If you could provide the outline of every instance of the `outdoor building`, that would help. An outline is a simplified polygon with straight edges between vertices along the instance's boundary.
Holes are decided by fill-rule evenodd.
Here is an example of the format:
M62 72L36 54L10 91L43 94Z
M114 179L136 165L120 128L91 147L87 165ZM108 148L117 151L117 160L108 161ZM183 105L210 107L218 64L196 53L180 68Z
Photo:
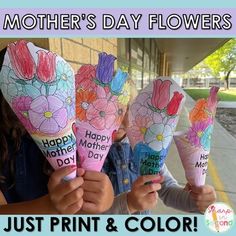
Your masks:
M196 39L192 38L187 39L179 38L160 39L148 38L45 38L41 39L33 38L26 39L32 42L38 46L52 51L60 55L71 65L75 72L84 64L97 64L98 60L98 54L102 51L117 57L115 68L121 67L122 69L127 71L139 90L145 87L147 84L158 76L170 76L183 87L194 87L196 94L202 98L201 92L206 91L208 97L209 89L202 89L202 88L220 84L216 78L210 78L206 72L204 78L191 76L187 80L181 77L184 73L190 70L205 58L226 43L230 39L216 38L200 38ZM235 139L231 134L235 135L235 123L236 125L235 115L236 105L234 96L229 102L221 101L221 107L216 108L231 108L227 110L219 110L218 114L222 116L226 121L224 127L215 119L214 126L214 130L212 138L211 151L208 168L207 183L214 186L217 192L218 200L232 206L236 206L235 177L235 154L236 150L235 145ZM185 186L186 181L178 153L173 141L165 163L166 163L170 171L181 185ZM186 101L180 117L177 129L181 131L188 130L190 126L189 113L194 106L195 102L191 97L186 94ZM153 212L157 214L164 213L166 214L183 213L179 211L167 208L158 203L158 208ZM18 39L0 39L0 50L7 46L8 43L13 42ZM236 80L231 78L231 85L236 87ZM232 78L236 78L236 74L232 73Z
M98 54L104 51L117 57L116 67L118 66L128 71L131 77L135 82L138 89L141 89L150 82L150 80L154 79L158 76L168 76L175 75L176 80L178 80L178 74L181 74L189 70L198 63L226 42L229 39L173 39L125 38L45 38L43 39L29 38L28 41L32 41L37 45L55 52L62 56L69 63L76 72L82 64L96 64L98 60ZM16 39L0 39L0 49L4 48L8 43L16 41Z

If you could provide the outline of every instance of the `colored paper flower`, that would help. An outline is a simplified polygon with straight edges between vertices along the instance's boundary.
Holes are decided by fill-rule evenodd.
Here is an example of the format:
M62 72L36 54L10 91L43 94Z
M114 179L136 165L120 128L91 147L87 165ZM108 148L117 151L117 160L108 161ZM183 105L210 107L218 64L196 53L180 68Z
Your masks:
M210 123L202 121L204 122L197 122L193 123L192 127L190 127L187 133L187 137L191 144L197 147L201 146L200 145L200 140L203 134L205 129L208 127L209 124Z
M171 84L172 84L170 80L165 80L163 81L159 79L153 82L153 92L151 100L152 105L156 108L160 110L164 109L167 105L169 103L170 95L170 88Z
M210 150L211 140L211 135L213 131L213 125L209 125L203 133L201 137L200 142L204 150L208 151Z
M65 127L66 127L67 123L67 110L64 108L63 103L60 99L54 96L50 96L46 97L45 96L41 96L32 101L28 114L29 114L29 118L33 126L41 132L47 134L55 134L57 133Z
M28 132L33 132L36 130L31 123L29 119L29 115L28 112L30 108L30 106L32 102L32 98L28 96L21 96L13 99L12 104L12 108L21 122L24 126Z
M36 70L36 66L33 58L27 46L27 42L23 40L21 40L14 43L9 44L8 46L8 50L7 50L11 63L11 65L16 75L21 79L27 80L31 80L34 76Z
M89 121L90 125L99 130L107 129L111 128L115 121L116 117L117 108L114 102L110 101L109 100L100 98L102 99L98 99L91 104L87 110L86 117L87 115L87 120Z
M74 73L70 65L66 62L61 60L62 61L58 61L56 65L56 78L58 82L57 85L57 89L63 91L68 90L73 90L75 89L74 82ZM72 92L74 91L70 91Z
M126 109L126 107L119 104L118 105L116 114L116 118L115 122L117 125L119 127L123 120L125 115Z
M219 87L213 86L210 90L210 95L207 100L207 106L209 111L214 115L215 111L216 111L217 101L217 94L219 90Z
M100 53L99 56L98 64L96 68L96 77L101 83L106 84L110 83L112 79L114 71L114 61L117 59L112 55L108 55L104 52L102 53Z
M115 103L116 105L117 103L117 96L116 96L112 94L111 93L108 87L97 86L96 90L97 98L106 99Z
M38 60L36 72L38 77L42 82L47 83L53 82L55 79L56 74L55 70L56 66L56 54L53 53L48 51L40 50L37 52L38 56Z
M19 83L15 81L20 81L15 74L13 70L11 70L8 66L4 66L3 64L2 68L1 73L0 75L2 79L0 81L1 90L4 96L7 100L9 102L11 102L12 99L16 97L24 94L23 89L23 85L20 83ZM22 83L25 83L23 80Z
M95 82L93 80L95 79L96 75L96 67L92 65L82 65L75 76L76 91L77 90L81 88L84 90L93 89L97 86Z
M136 102L132 104L130 109L132 114L135 114L143 116L152 116L153 112L149 107L148 104L152 103L151 102L150 96L149 93L145 93L140 94L135 101Z
M204 99L199 99L196 103L194 108L190 111L189 116L189 118L192 123L202 121L206 121L208 119L208 115L209 115L207 111L207 101Z
M121 104L126 106L128 103L130 99L130 85L127 83L125 83L120 95L118 97L118 102L121 103Z
M67 111L68 119L76 118L75 117L75 98L73 90L63 90L65 91L58 90L57 92L56 90L55 96L56 96L61 99L64 103L64 107L65 107Z
M124 72L120 69L118 69L114 77L111 82L110 87L112 92L118 94L122 91L124 85L128 77L128 73L126 72Z
M169 116L172 116L177 114L180 104L184 96L182 96L184 95L178 92L179 91L175 91L173 96L167 106L167 111L166 111Z
M171 127L169 125L159 124L154 124L150 126L147 131L144 138L146 143L154 150L156 151L160 151L163 149L165 149L170 145L172 138L173 135Z
M166 123L164 122L168 120L164 118L166 118L166 114L164 113L165 114L161 113L155 112L153 114L153 122L156 123Z
M80 91L76 93L76 118L80 120L81 121L86 121L86 113L91 103L95 101L97 98L97 94L92 91L87 91L89 90L83 91L85 90L80 90Z
M129 135L135 140L138 141L143 141L144 137L144 136L146 133L148 128L151 124L151 118L149 117L140 116L136 116L134 121L133 126L131 126L128 130Z
M156 112L154 112L153 115L153 122L156 123L161 123L165 125L167 124L168 125L173 129L171 130L174 130L177 124L178 118L174 117L167 116L165 112L160 113Z
M164 123L170 125L173 131L175 130L179 117L171 117L169 118L168 118L166 123Z

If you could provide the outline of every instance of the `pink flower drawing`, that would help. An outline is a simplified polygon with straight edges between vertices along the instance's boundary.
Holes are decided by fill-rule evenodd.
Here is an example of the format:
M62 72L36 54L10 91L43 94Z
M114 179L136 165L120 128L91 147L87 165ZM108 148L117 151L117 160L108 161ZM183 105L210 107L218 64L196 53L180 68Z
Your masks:
M153 119L154 123L166 123L167 121L167 117L166 119L167 115L164 113L160 113L156 112L154 113L153 114Z
M197 146L195 147L199 147L201 144L200 145L200 140L203 134L204 134L204 130L208 127L209 123L210 122L199 121L201 122L197 122L193 123L192 127L190 127L187 133L187 137L192 145Z
M152 121L150 117L138 116L137 117L136 115L135 120L131 127L130 126L128 130L129 136L137 142L139 141L143 141L144 140L144 136L146 132L150 125L151 125Z
M90 65L82 65L75 76L75 84L76 90L78 90L82 88L84 90L95 89L97 85L94 80L96 76L96 66Z
M98 99L99 98L105 99L115 102L117 102L117 96L112 95L108 87L104 87L104 88L100 86L97 86L95 91L96 91Z
M27 80L31 80L34 76L36 69L36 67L34 59L30 52L30 51L27 45L28 44L27 41L21 40L14 43L9 44L8 47L8 52L12 67L14 71L19 78Z
M160 124L161 123L165 125L168 125L173 128L171 129L174 130L176 126L178 121L178 117L170 117L164 112L160 113L156 112L154 112L153 117L153 123L158 124L158 123Z
M115 103L104 98L100 98L90 104L89 108L87 110L86 115L88 122L89 120L90 125L99 130L110 129L113 125L116 119L117 107Z
M55 54L51 52L47 52L43 50L39 50L37 53L38 55L37 74L38 77L42 82L47 83L53 82L55 80L56 74L55 67L56 69L56 54Z
M210 90L210 95L207 100L207 104L209 110L211 110L209 111L213 113L214 116L215 114L215 113L218 101L217 100L217 94L219 90L219 87L213 86Z
M28 112L33 99L31 97L27 96L21 96L13 99L12 104L12 108L21 122L29 133L31 133L35 131L36 130L31 123L29 119L29 115Z
M33 100L30 106L29 114L29 118L33 126L41 132L47 134L55 134L62 130L62 129L66 127L67 123L67 111L65 107L63 107L63 102L58 98L54 96L40 96Z
M149 94L145 92L144 92L138 96L135 102L135 103L132 104L130 110L131 108L131 114L133 114L143 116L152 116L153 112L149 107L148 104L151 105L151 99Z
M170 95L170 87L172 83L170 80L167 80L163 81L160 79L153 81L153 92L151 102L154 107L160 110L164 109L167 105L169 103Z

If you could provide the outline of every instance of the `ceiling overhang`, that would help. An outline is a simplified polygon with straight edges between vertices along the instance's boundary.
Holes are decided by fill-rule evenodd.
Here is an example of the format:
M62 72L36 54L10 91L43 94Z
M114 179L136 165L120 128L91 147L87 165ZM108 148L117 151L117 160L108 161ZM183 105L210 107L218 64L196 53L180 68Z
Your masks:
M157 39L156 40L159 48L161 52L165 53L167 58L167 62L169 63L170 73L182 73L186 72L216 50L218 48L228 41L230 39L222 38L167 38Z

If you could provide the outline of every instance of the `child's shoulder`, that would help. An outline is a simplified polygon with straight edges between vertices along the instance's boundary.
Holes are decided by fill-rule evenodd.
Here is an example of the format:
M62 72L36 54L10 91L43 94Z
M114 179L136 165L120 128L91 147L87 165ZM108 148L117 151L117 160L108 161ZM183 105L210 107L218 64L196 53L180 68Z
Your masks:
M133 154L132 151L130 144L127 142L116 142L112 144L110 150L109 149L109 154L112 156L116 156L118 158L124 158L126 159L132 157Z

